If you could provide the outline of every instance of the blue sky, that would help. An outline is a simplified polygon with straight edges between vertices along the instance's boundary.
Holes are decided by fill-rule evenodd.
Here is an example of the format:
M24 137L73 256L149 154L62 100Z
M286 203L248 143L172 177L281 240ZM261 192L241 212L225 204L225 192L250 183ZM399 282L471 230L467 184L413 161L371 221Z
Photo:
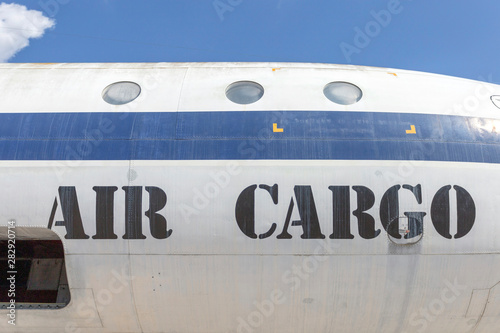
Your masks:
M429 1L419 0L378 0L372 1L320 0L91 0L21 0L13 2L38 11L55 21L55 26L47 29L41 38L30 39L30 45L17 53L9 62L187 62L242 61L309 62L364 65L409 69L483 80L500 83L500 69L498 65L500 46L500 2L489 0L464 1L456 0ZM4 25L0 30L4 33L12 33L16 30Z

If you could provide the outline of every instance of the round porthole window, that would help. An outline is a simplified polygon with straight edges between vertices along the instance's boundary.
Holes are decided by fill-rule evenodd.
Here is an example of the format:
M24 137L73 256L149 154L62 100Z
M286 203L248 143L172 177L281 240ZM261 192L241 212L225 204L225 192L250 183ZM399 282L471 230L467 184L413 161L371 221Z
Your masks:
M259 84L255 82L251 81L240 81L230 84L226 89L226 97L233 102L239 104L250 104L255 102L261 99L264 93L264 88Z
M345 105L350 105L355 103L359 101L362 97L362 92L360 88L353 84L346 82L331 82L324 87L323 91L325 96L331 101L338 104Z
M103 100L108 103L114 105L121 105L126 104L136 99L140 95L141 91L141 88L137 83L126 81L114 83L108 86L103 90L102 95Z

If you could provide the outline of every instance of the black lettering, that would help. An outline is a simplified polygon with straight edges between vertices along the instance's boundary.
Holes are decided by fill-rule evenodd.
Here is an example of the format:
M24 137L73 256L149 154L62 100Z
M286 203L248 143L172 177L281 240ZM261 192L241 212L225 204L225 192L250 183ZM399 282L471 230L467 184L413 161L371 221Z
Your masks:
M381 230L379 229L375 230L375 221L373 217L369 214L364 212L372 208L375 202L375 197L373 192L369 188L362 186L352 186L353 190L357 192L357 209L353 211L353 215L357 217L358 221L358 231L360 236L365 239L372 239L376 237L380 234Z
M426 214L425 212L404 212L404 215L408 217L408 226L409 232L403 237L406 239L410 239L414 237L420 236L423 232L423 219Z
M66 229L67 234L65 236L66 239L87 239L90 237L85 234L82 220L79 208L78 200L75 187L59 187L59 194L61 206L64 222L56 222L56 225L64 225Z
M403 237L406 239L410 239L414 237L420 236L423 232L423 225L424 221L423 220L426 213L424 212L405 212L404 215L408 217L408 228L409 232ZM422 196L421 185L419 184L414 187L410 185L403 185L403 188L408 190L412 192L416 199L418 204L422 204Z
M96 186L92 188L96 193L96 234L91 238L96 239L116 239L118 238L116 234L114 234L114 193L119 189L116 187L100 187Z
M58 205L57 200L57 196L54 201L53 205L49 219L48 225L47 228L51 230L54 222L55 216L57 209Z
M332 191L333 211L333 233L328 237L331 239L353 239L354 235L351 234L350 229L350 201L349 186L329 186L328 188Z
M452 239L450 232L450 207L449 192L451 188L450 184L439 189L436 193L433 199L431 206L431 219L435 229L441 236L448 239Z
M259 188L266 190L271 196L272 200L275 205L278 204L278 186L279 185L275 184L271 187L267 185L259 185ZM277 227L277 223L273 223L270 229L266 233L262 234L259 235L259 239L264 239L270 237L275 231Z
M454 236L456 240L463 237L469 233L474 225L475 221L476 213L476 209L474 201L471 195L463 188L457 185L453 186L457 194L457 234Z
M450 203L449 192L452 188L451 185L447 185L438 190L433 199L431 206L431 218L435 229L440 235L448 239L452 239L450 232ZM474 201L471 195L463 188L457 185L452 187L455 189L457 198L457 232L454 237L456 239L462 238L470 232L475 222L476 213L476 209Z
M292 221L291 226L302 226L303 230L302 239L324 239L325 237L321 232L319 221L313 196L311 186L295 186L294 190L300 217L301 219L297 221ZM293 209L293 198L292 198L287 216L287 220L282 233L276 238L283 239L291 238L291 235L287 231L289 224L289 218Z
M399 201L398 192L401 187L400 185L395 185L387 190L384 194L381 200L380 207L380 216L381 222L384 228L388 234L397 239L401 239L401 235L399 233Z
M291 216L293 212L294 205L293 198L291 198L290 202L289 207L285 221L283 231L279 236L278 234L277 239L290 239L293 237L287 231L290 223L291 217Z
M255 232L255 190L257 189L257 185L251 185L242 191L237 200L235 211L235 215L238 226L243 233L248 237L254 239L258 238L263 239L270 237L273 234L277 227L276 223L273 223L270 229L265 233L258 235ZM270 194L274 204L278 204L278 185L274 184L272 187L265 185L261 185L258 187L265 190Z
M149 218L150 222L150 228L151 234L154 238L159 239L166 239L172 234L172 230L167 230L167 222L164 216L157 213L159 211L164 208L167 202L167 197L165 192L161 189L157 187L144 187L149 194L150 199L149 202L149 210L144 214Z
M142 233L142 186L125 186L121 188L125 191L125 218L126 232L124 236L123 234L123 239L147 239Z
M402 238L399 232L399 196L398 192L401 187L400 185L395 185L386 191L382 198L380 208L380 215L381 221L388 234L396 239L400 239ZM409 232L403 236L406 240L421 235L423 232L423 217L427 214L424 212L405 212L404 214L408 219L408 226ZM414 187L410 185L403 185L403 188L412 192L416 199L418 204L422 203L421 185L419 184Z
M405 185L407 184L403 185L403 188L408 190L412 192L417 200L418 205L419 204L422 204L422 195L421 186L419 183L418 185L414 187L410 185Z
M255 190L257 187L257 185L251 185L242 191L237 199L235 213L237 223L240 229L244 234L250 238L255 239L258 237L255 233Z

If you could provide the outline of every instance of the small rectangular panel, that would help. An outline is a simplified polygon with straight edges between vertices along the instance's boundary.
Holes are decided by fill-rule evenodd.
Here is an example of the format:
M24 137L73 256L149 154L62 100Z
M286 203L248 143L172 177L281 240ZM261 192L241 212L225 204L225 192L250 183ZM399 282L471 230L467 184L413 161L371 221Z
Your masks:
M30 272L27 290L58 290L62 267L63 263L63 259L33 259Z
M469 305L467 310L466 317L469 318L476 318L480 317L483 313L485 309L487 300L488 300L489 290L487 289L479 289L477 290L473 290L472 293Z
M482 317L494 317L498 318L500 315L500 284L497 283L494 287L490 289L487 306L484 312L484 316Z

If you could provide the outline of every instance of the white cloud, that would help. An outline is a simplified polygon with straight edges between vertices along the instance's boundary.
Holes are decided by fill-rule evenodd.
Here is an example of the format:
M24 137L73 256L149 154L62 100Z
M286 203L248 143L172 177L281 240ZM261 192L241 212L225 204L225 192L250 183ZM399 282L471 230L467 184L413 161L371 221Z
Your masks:
M45 17L41 11L29 10L24 6L12 3L11 4L1 3L0 6L0 62L5 62L12 57L18 52L29 45L29 39L34 38L39 38L43 36L46 29L52 28L55 24L55 20Z

